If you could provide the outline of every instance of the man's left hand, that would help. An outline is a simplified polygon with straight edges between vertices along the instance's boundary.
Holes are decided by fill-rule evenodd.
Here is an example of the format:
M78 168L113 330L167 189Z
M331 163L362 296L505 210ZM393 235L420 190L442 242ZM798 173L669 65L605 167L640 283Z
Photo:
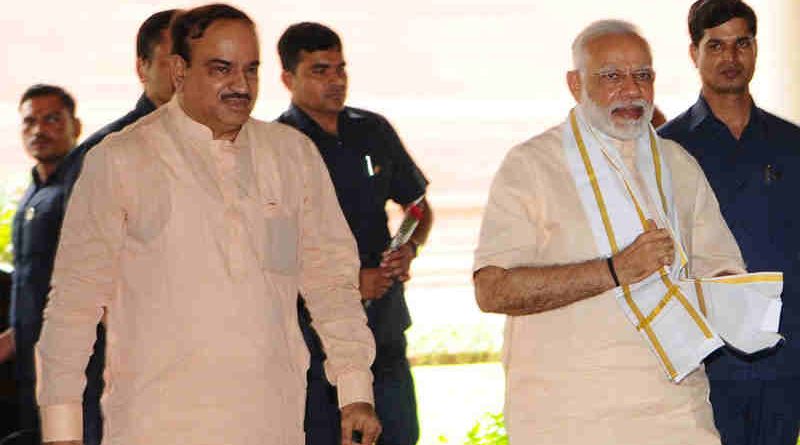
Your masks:
M405 282L410 278L410 266L411 262L415 257L415 251L410 242L401 246L397 249L393 251L388 251L384 252L380 267L383 271L383 275L388 278L397 279L398 281Z
M361 444L366 445L372 445L377 439L381 432L382 428L372 405L365 402L356 402L347 405L341 408L341 417L342 445L353 445L360 442L353 442L353 432L357 431L361 432Z

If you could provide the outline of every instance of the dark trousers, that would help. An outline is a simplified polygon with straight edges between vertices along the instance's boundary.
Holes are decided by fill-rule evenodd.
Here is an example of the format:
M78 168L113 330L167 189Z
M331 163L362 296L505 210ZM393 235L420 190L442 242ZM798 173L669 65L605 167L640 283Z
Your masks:
M715 425L719 431L723 445L796 445L800 428L800 377L770 380L710 380L710 398L713 408Z
M86 368L87 384L83 396L83 417L84 437L83 441L84 445L100 445L103 433L103 422L100 401L104 388L103 374L105 365L105 355L106 339L105 328L102 323L98 323L96 330L96 340L94 346L93 353Z
M406 355L406 339L402 337L389 345L378 345L375 362L372 367L374 383L375 408L383 429L377 445L414 445L418 441L419 433L416 402L413 381ZM298 307L300 326L311 356L310 367L307 373L307 390L305 423L306 445L341 445L341 428L336 389L328 383L324 373L323 364L325 357L318 337L310 325L310 318L304 304L299 300Z
M86 369L87 383L83 396L83 401L84 445L100 445L102 438L102 416L100 406L100 399L104 386L102 377L105 359L105 330L102 324L97 324L97 339L94 346L94 353L91 357ZM15 362L17 366L15 370L17 387L20 431L24 433L20 437L30 440L32 444L40 444L40 420L35 388L36 384L35 376L34 351L32 346L17 349ZM17 438L17 443L29 443Z

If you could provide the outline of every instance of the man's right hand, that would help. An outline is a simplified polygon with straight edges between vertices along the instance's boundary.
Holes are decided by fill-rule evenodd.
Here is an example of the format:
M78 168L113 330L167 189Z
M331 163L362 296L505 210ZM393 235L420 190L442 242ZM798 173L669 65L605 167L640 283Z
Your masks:
M382 268L361 268L359 276L359 289L363 300L374 300L383 296L392 284L393 280L384 276Z
M649 276L664 266L670 265L674 258L674 243L667 229L659 229L653 220L648 220L646 230L635 239L633 243L614 256L612 260L620 284L625 285L636 283Z

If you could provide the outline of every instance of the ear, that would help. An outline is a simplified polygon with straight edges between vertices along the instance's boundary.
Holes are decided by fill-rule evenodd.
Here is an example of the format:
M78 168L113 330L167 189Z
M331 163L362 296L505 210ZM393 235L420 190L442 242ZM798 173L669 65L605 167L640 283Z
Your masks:
M172 81L176 91L180 91L182 88L187 68L187 62L179 55L171 55L171 71Z
M78 140L82 131L82 123L80 119L76 117L76 118L73 119L73 135L76 141Z
M136 60L136 68L137 74L141 83L145 84L147 80L145 69L146 69L148 62L141 58L137 57Z
M286 89L292 92L293 90L294 77L292 73L288 70L283 70L281 74L281 80Z
M566 78L567 84L572 95L576 102L580 102L581 96L582 86L582 79L579 70L571 70L566 73Z
M691 60L692 58L693 63L696 68L698 67L698 60L699 50L698 46L693 43L690 43L689 48L689 53Z

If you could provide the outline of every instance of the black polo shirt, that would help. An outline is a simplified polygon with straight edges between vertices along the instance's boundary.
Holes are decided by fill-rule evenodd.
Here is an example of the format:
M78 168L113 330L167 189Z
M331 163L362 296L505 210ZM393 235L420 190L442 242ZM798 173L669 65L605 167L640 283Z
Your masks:
M793 205L800 192L800 128L753 105L749 121L739 140L734 137L724 123L714 116L702 95L692 107L660 128L658 132L662 137L675 140L695 156L703 169L718 199L721 211L738 243L749 272L780 271L784 272L783 307L779 331L786 337L786 343L776 351L751 357L736 357L726 351L707 363L707 371L711 379L739 379L787 377L800 375L800 277L800 207Z
M12 239L14 250L14 266L11 296L10 325L15 328L15 338L19 362L32 360L32 349L39 336L42 325L42 315L49 290L54 260L64 213L66 185L63 162L45 182L41 181L35 167L32 172L32 182L20 202L13 220ZM33 382L32 362L22 368L27 372L17 378Z
M405 206L424 194L428 182L408 154L393 128L382 116L368 111L347 107L338 115L338 135L327 134L321 127L301 110L293 105L277 121L293 126L308 136L316 145L327 167L336 191L341 208L355 238L362 258L362 267L377 267L380 262L380 255L387 247L390 239L385 208L386 201L391 200Z
M292 106L278 118L278 122L290 125L301 131L315 143L327 167L343 213L357 242L362 268L378 267L381 260L381 254L388 246L390 239L385 208L387 199L402 205L406 205L425 194L428 181L410 157L395 131L385 118L369 111L347 107L338 114L338 135L326 133L316 122L296 106ZM402 284L398 283L381 298L373 302L367 309L369 323L378 344L402 341L402 334L411 322L402 292Z

